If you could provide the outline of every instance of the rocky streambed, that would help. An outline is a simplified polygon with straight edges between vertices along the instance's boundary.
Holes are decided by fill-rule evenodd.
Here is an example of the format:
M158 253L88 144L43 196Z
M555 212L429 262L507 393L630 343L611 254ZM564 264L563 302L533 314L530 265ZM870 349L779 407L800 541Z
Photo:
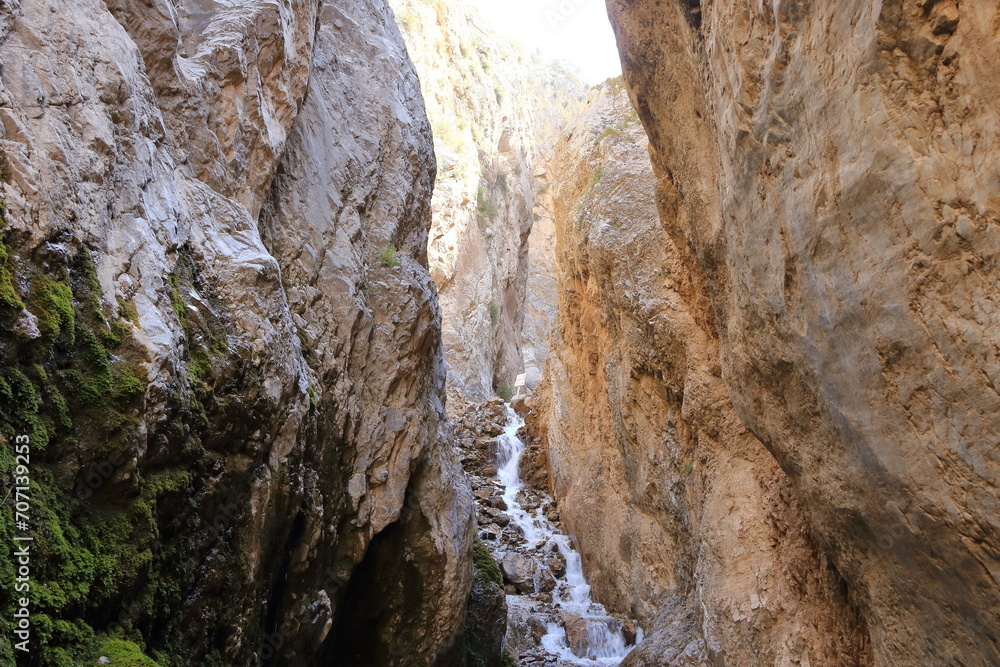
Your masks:
M580 556L574 547L572 537L563 531L557 502L543 491L526 485L522 478L525 433L523 419L505 403L498 400L468 407L457 421L456 433L463 464L471 480L476 501L478 536L500 567L508 609L505 651L519 666L540 666L598 665L604 667L617 666L642 637L642 631L634 621L615 617L594 601L584 575ZM537 478L531 471L525 471L524 477Z

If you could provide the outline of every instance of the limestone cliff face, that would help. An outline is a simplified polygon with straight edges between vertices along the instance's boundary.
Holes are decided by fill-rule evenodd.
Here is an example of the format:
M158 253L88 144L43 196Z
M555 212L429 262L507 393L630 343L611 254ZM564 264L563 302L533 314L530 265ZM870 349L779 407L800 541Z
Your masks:
M444 370L437 301L425 258L435 160L419 86L390 10L382 0L263 0L243 3L13 0L0 13L0 192L5 207L0 272L0 322L4 330L0 378L3 473L12 470L11 438L26 433L32 438L35 652L37 664L91 664L110 651L105 635L123 626L131 639L161 664L431 664L452 652L470 588L470 493L453 457L443 408ZM5 507L0 528L7 543L14 529ZM0 656L12 659L5 633Z
M529 243L538 184L535 177L536 166L567 118L577 111L583 95L566 71L524 53L521 47L489 30L478 13L460 0L429 3L418 0L391 0L418 71L434 134L439 169L433 200L433 221L428 252L431 272L440 292L449 385L470 399L481 400L493 396L495 387L511 384L523 368L525 298L529 271Z
M805 520L786 478L764 446L741 426L727 397L718 358L718 343L697 280L685 271L681 253L660 225L646 137L620 82L597 89L588 109L568 130L554 166L559 292L559 329L540 395L533 403L536 433L547 438L551 479L565 525L579 541L587 576L601 602L640 620L648 635L626 662L631 665L772 664L858 664L866 651L853 613L810 540Z
M923 2L856 0L833 3L704 3L674 0L609 0L630 90L650 136L663 224L679 249L685 270L705 283L720 340L723 376L740 420L774 453L798 493L818 542L836 567L868 625L876 665L995 664L1000 660L1000 524L996 438L1000 430L1000 312L997 301L1000 208L996 63L1000 62L1000 13L986 0Z

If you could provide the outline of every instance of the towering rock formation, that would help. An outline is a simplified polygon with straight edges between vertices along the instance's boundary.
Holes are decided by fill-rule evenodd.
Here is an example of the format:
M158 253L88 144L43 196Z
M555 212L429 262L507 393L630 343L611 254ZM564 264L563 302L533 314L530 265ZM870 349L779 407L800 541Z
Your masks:
M997 307L1000 207L996 63L1000 62L1000 12L987 0L712 3L683 0L609 0L630 91L649 136L657 176L659 212L683 268L712 300L703 321L719 333L724 381L740 421L768 447L790 479L821 549L830 557L867 624L876 665L1000 663L1000 462L996 446L1000 425L1000 311Z
M5 207L0 272L2 470L13 470L13 437L31 437L32 664L95 664L100 654L145 653L165 665L433 664L454 649L471 583L470 494L453 458L444 410L444 372L437 301L425 258L435 160L418 81L384 0L263 0L239 3L7 0L0 14L0 193ZM5 545L17 530L5 505L0 530ZM13 661L9 633L2 633L0 663ZM11 561L2 558L0 577L12 581ZM3 616L12 619L11 598L3 596Z
M588 577L598 598L613 609L640 620L648 635L628 659L631 665L862 664L866 655L865 639L835 577L810 541L806 522L785 475L763 445L741 425L728 398L719 367L718 342L700 277L684 270L683 254L660 225L646 137L621 83L612 81L593 93L589 109L569 127L554 164L560 326L539 397L532 402L535 434L547 438L550 472L564 524L578 538Z
M492 32L478 13L461 0L431 3L414 0L391 0L419 74L433 129L438 162L429 250L430 270L440 292L449 386L473 401L490 398L497 387L513 385L514 376L523 370L523 350L544 347L549 323L539 316L530 321L528 345L524 337L525 302L529 271L529 236L535 216L535 199L542 184L535 175L568 119L578 113L585 95L567 70L527 53L517 44Z

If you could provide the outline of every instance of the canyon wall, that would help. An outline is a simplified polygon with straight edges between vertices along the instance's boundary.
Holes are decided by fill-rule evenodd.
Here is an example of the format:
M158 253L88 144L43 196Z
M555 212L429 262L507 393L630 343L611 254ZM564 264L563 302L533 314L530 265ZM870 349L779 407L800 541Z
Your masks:
M1000 425L1000 312L997 295L1000 207L996 63L1000 62L1000 11L988 0L851 0L836 3L661 0L608 0L630 94L649 135L662 225L678 250L680 265L712 300L700 318L720 339L722 376L739 419L772 453L793 485L818 544L837 569L870 634L875 665L953 664L984 665L1000 663L1000 463L996 446Z
M242 3L12 0L0 12L0 195L4 204L0 272L2 470L13 470L12 439L25 434L31 439L32 665L95 664L101 654L166 665L433 664L455 656L472 579L470 492L455 460L444 410L444 367L437 300L426 257L435 158L419 85L389 8L383 0L258 0ZM16 528L5 505L0 532L8 545ZM14 663L7 631L0 640L0 662ZM1 578L12 582L12 561L0 558ZM12 619L11 599L3 597L3 615Z
M685 270L682 254L660 223L646 136L620 81L613 81L594 91L588 110L568 128L554 164L560 324L541 390L531 401L533 433L548 442L549 472L564 524L578 540L588 578L598 599L611 609L639 620L648 636L628 658L629 665L776 664L862 664L866 654L865 636L833 573L810 540L807 525L786 477L762 444L741 425L728 398L719 363L719 346L700 278Z
M524 52L520 45L494 33L475 10L463 1L391 0L417 69L433 130L439 166L433 201L433 220L428 251L431 273L440 292L449 386L471 400L483 400L494 395L496 388L514 385L514 377L524 369L523 348L536 350L547 336L546 322L529 326L530 341L524 335L525 303L529 271L529 237L535 217L536 166L547 153L567 120L578 112L584 93L565 69Z

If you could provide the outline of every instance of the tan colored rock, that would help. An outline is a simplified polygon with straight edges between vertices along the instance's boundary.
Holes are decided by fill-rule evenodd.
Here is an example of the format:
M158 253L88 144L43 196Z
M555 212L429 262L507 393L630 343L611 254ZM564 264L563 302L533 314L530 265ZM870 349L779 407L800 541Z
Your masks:
M865 661L864 637L836 579L809 539L805 517L784 475L765 447L739 423L722 381L712 315L696 281L684 269L683 254L660 226L647 139L620 83L610 83L595 92L588 110L572 125L558 151L555 194L559 287L559 328L541 391L531 401L533 438L547 440L550 472L563 523L576 538L595 597L612 611L637 619L648 637L626 660L629 665L706 664L710 655L722 664L854 664Z
M998 271L1000 216L996 64L1000 61L997 4L985 0L925 2L857 0L833 3L707 3L609 0L629 87L650 136L663 226L681 252L684 271L712 302L713 328L719 332L723 376L740 420L767 445L791 480L818 543L837 569L870 632L875 665L955 664L986 665L1000 662L1000 522L996 444L1000 432Z
M435 159L416 74L384 0L257 0L239 3L14 0L0 11L0 146L5 214L4 247L3 378L23 378L44 401L22 400L26 419L37 409L54 427L38 472L50 517L60 516L74 556L101 568L66 566L69 551L52 549L35 562L39 584L58 580L69 596L64 604L40 602L34 612L74 623L117 614L127 631L141 633L148 647L193 664L249 664L264 658L289 666L316 664L344 655L363 663L435 664L453 651L471 585L471 497L454 455L444 408L445 379L438 304L425 259ZM67 488L95 473L100 479L77 506ZM7 318L19 299L37 322L25 315L16 341ZM46 650L78 651L70 637L56 637ZM4 438L23 427L3 417ZM64 310L71 292L76 328ZM378 616L380 622L357 627L358 619Z
M524 369L522 348L537 349L535 342L524 342L525 299L529 273L536 271L533 257L529 267L529 236L534 221L537 166L568 118L573 115L584 97L580 88L563 69L525 53L520 46L492 32L481 16L464 0L430 3L419 0L391 0L417 68L434 133L439 168L433 203L434 215L428 250L431 274L440 293L449 384L472 400L479 401L493 396L495 386L513 387L515 376ZM533 340L548 336L547 324L532 320L528 330Z

